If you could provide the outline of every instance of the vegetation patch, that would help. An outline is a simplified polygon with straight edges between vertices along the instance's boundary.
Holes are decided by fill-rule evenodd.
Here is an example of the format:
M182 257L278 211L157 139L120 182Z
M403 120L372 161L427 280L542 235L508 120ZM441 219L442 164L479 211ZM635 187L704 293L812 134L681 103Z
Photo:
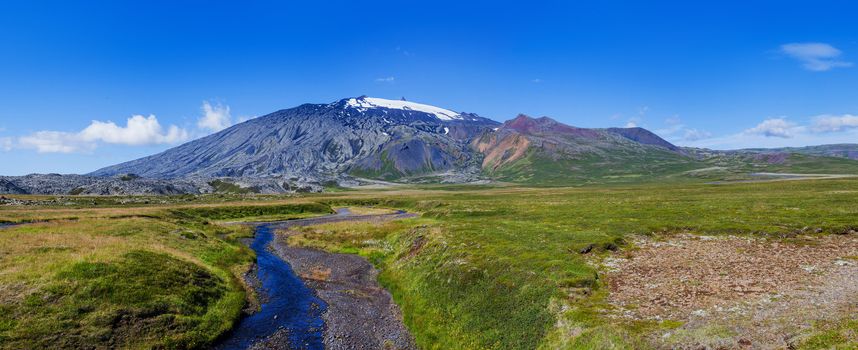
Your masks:
M847 319L849 318L835 322L820 323L816 325L817 331L810 334L800 341L797 348L801 350L843 349L853 349L858 348L858 318Z
M206 224L205 220L188 216L179 218L166 211L143 211L118 207L95 211L76 209L60 210L33 208L23 214L13 214L17 221L35 221L39 222L4 228L0 234L0 291L0 349L55 348L198 348L206 346L232 327L245 304L245 289L238 279L253 259L252 251L231 238L247 234L245 227L220 227ZM76 221L41 220L52 216L65 217L72 213L80 217ZM0 210L0 216L15 212Z
M135 344L162 344L181 348L197 346L211 342L212 328L222 321L213 318L225 316L213 308L221 302L228 289L227 282L199 266L164 254L141 250L125 253L119 260L104 262L80 262L72 265L57 274L55 280L27 296L20 305L4 316L10 318L0 323L8 325L4 335L5 344L10 348L81 348L99 344L123 347Z
M259 193L260 189L257 187L242 187L237 184L221 180L214 180L209 182L209 185L213 187L216 192L223 193L242 194Z
M120 176L120 180L123 181L131 181L142 178L138 175L129 173L130 174L125 174Z
M296 214L321 214L334 213L330 206L319 203L302 203L298 204L272 205L223 206L211 207L194 207L170 210L176 217L191 217L200 218L208 220L227 220L244 218L249 219L264 217L294 216Z

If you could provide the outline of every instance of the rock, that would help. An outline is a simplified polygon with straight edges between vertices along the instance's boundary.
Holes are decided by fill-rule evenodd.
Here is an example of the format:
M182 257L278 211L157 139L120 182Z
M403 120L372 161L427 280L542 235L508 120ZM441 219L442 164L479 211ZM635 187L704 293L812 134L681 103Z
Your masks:
M252 178L254 177L228 178L189 177L170 179L153 179L121 175L117 177L100 177L80 175L32 174L24 176L0 176L0 194L73 195L168 195L213 193L217 192L273 194L284 193L315 193L323 191L323 186L315 180L302 177L297 177L288 179L275 177ZM0 200L0 204L19 205L11 202L19 200L6 198Z
M705 311L707 310L699 309L698 309L691 312L691 316L702 317L707 317L705 316L709 314Z
M587 246L579 250L579 254L587 254L591 252L594 249L595 245L593 244L588 244Z
M835 260L834 263L835 265L843 267L844 266L852 266L856 264L853 262L837 259L839 260Z
M0 178L0 193L13 194L26 194L26 192L15 183L7 179Z

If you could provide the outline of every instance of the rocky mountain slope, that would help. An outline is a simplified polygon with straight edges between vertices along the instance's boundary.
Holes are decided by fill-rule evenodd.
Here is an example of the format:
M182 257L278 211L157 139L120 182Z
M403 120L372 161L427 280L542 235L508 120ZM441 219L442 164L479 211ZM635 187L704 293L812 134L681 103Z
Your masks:
M598 179L658 176L693 169L698 166L697 161L685 155L680 148L641 128L586 129L569 126L546 117L533 118L520 114L516 119L508 121L496 130L485 133L472 142L472 146L484 155L482 166L485 173L492 178L508 181L547 184L591 182Z
M306 104L293 108L279 111L234 126L222 131L152 156L98 170L89 175L110 176L127 173L154 178L209 177L277 177L322 181L339 180L346 174L391 180L412 176L478 167L479 159L467 147L469 140L486 129L494 128L498 123L474 114L460 113L436 107L411 102L361 97L345 99L328 104Z
M725 151L678 147L643 128L620 128L592 129L578 128L560 123L547 117L536 118L520 115L495 130L488 131L472 141L472 147L484 155L482 166L484 176L497 180L542 185L570 185L604 183L621 183L655 181L709 181L714 182L756 180L772 177L762 173L858 174L858 162L849 158L850 152L858 149L852 145L836 145L783 149L764 149Z

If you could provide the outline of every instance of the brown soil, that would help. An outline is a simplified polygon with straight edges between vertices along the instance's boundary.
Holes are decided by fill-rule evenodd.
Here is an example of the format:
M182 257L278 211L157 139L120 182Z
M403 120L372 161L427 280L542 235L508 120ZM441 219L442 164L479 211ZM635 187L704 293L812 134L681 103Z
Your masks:
M728 236L718 237L683 235L672 237L665 241L641 238L636 244L638 248L619 253L605 259L602 263L610 289L609 301L617 307L616 317L631 319L672 320L684 322L681 327L651 335L654 346L668 348L789 348L818 321L838 321L856 314L858 303L858 235L851 235L803 236L788 240Z

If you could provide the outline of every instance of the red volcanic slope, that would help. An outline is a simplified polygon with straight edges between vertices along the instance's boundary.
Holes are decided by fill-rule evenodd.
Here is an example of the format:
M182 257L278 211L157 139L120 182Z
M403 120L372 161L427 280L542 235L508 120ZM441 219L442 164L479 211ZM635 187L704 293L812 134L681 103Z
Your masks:
M520 113L516 118L504 123L504 128L511 129L523 134L535 135L546 134L565 134L571 136L587 138L597 138L601 135L597 131L590 129L579 128L563 124L547 117L533 118Z

